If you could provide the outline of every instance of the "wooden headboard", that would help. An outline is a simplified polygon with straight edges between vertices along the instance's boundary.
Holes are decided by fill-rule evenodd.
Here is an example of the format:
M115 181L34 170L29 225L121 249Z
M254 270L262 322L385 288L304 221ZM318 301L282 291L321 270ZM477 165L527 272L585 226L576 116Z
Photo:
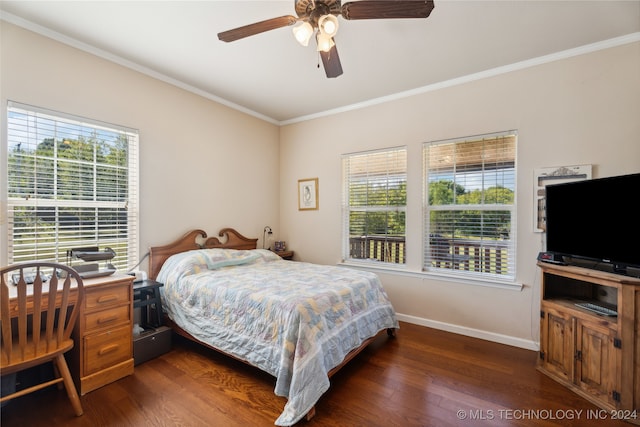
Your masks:
M223 243L216 237L211 237L207 238L206 232L198 229L190 231L180 238L170 244L162 246L151 247L149 251L149 278L155 280L164 262L171 256L175 254L191 250L207 248L248 249L256 249L258 239L252 239L245 237L232 228L224 228L219 231L218 236L225 238ZM197 242L202 239L207 239L201 244Z

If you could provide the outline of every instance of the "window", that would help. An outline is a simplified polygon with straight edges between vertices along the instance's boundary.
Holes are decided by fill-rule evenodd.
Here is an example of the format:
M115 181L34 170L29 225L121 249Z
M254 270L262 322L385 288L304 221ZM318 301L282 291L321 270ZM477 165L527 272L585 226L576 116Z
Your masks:
M116 254L111 262L116 268L124 270L137 263L138 181L138 136L136 131L11 102L8 106L7 171L8 264L30 260L67 262L67 251L73 248L87 247L112 248Z
M468 275L478 278L487 276L512 281L515 277L515 168L516 132L512 131L462 139L425 143L423 147L424 159L424 192L425 196L423 270Z
M343 255L344 260L365 260L397 264L406 264L405 241L406 192L407 174L407 148L395 148L386 150L343 155L344 196L343 201L344 248Z

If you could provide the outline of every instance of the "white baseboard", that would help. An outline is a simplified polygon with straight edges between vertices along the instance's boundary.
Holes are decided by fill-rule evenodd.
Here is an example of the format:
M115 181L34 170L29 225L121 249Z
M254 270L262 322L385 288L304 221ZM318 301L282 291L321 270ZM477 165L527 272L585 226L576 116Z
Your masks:
M443 322L397 313L398 320L414 324L454 333L512 346L530 350L539 351L539 343L533 341L495 333Z

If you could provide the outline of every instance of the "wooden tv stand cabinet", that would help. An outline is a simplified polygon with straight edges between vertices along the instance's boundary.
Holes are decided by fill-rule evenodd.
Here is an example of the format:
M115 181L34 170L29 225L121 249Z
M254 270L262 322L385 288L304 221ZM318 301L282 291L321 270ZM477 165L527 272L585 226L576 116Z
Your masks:
M538 370L567 387L615 417L640 425L640 279L573 266L565 266L539 262L542 273L541 292L540 351ZM577 306L575 302L589 302L617 307L617 317L598 314Z

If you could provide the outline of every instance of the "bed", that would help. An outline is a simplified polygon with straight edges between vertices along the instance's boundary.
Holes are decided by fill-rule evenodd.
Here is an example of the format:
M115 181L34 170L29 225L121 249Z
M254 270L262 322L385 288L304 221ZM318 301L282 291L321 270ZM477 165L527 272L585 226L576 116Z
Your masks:
M163 283L162 294L166 322L176 333L261 369L276 378L275 394L288 399L275 425L287 426L314 415L316 402L329 387L329 378L383 332L393 337L399 325L395 312L377 276L373 273L336 266L330 266L284 260L271 251L256 248L257 239L246 238L232 228L224 228L219 233L219 237L209 237L203 230L193 230L168 245L149 248L149 277Z

